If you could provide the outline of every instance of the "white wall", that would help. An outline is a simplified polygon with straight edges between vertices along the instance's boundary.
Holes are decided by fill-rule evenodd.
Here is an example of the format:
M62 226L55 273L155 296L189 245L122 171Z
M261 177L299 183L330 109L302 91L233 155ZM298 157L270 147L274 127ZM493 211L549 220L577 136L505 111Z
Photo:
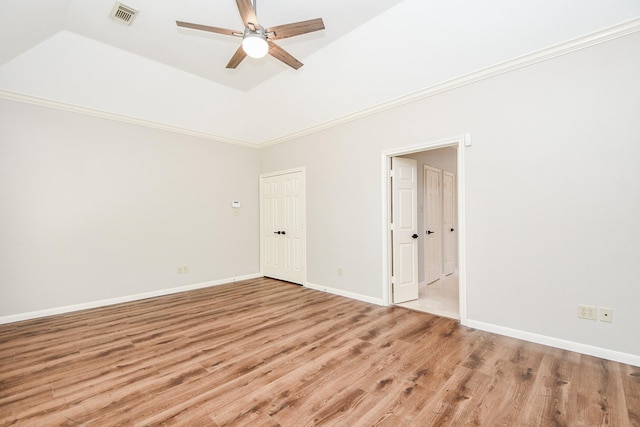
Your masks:
M637 327L640 323L640 281L636 265L640 255L640 119L640 34L634 34L505 74L293 141L265 148L261 156L261 173L302 166L307 169L308 282L376 298L382 298L381 213L381 151L471 133L474 144L465 151L468 320L479 324L602 349L640 356ZM613 324L577 319L577 304L613 307ZM345 275L337 277L338 266L342 267Z
M88 303L259 273L259 151L117 122L0 99L0 317ZM241 216L232 216L231 200L242 201ZM177 274L176 266L189 265L188 274Z

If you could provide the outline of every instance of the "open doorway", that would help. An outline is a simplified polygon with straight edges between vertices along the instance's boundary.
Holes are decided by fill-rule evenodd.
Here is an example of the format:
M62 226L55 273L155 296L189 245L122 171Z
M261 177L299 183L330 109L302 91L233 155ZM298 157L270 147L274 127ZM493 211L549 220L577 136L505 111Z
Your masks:
M457 243L456 235L457 223L456 219L457 205L455 197L455 184L457 173L457 146L453 145L400 156L416 160L418 173L417 209L418 225L418 258L419 290L418 299L397 304L404 307L452 318L459 319L459 293Z
M418 222L417 227L417 250L418 298L410 301L396 303L397 305L438 315L459 319L463 325L466 321L466 301L464 265L464 207L463 191L464 187L463 162L464 136L448 140L430 143L384 153L385 175L391 177L390 170L393 158L413 159L417 164L418 178L417 201L416 205ZM394 299L394 265L394 232L391 225L392 219L392 177L386 184L385 211L387 215L385 219L387 241L385 247L385 255L388 261L388 270L386 275L387 301L390 305ZM434 213L438 214L434 221Z

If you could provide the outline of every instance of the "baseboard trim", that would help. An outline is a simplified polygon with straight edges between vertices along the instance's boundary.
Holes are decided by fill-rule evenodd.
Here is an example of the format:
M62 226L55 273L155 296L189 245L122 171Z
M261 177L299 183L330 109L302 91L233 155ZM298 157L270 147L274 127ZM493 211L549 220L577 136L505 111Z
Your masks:
M247 275L165 289L143 293L84 303L0 317L0 324L4 324L95 308L183 292L263 277L261 272ZM465 326L510 337L592 356L640 367L640 356L551 337L479 321L468 319ZM303 287L378 305L384 305L382 298L376 298L348 291L307 282Z
M111 305L167 295L231 283L244 280L259 278L263 277L261 273L248 274L250 275L239 276L212 281L199 283L166 289L131 295L101 300L66 306L0 317L0 324L4 324L33 319L49 316L68 313L83 310L103 307Z
M348 291L307 282L304 287L315 290L329 293L361 301L378 305L384 305L382 298L377 298L364 295Z
M614 361L640 367L640 356L575 342L565 340L519 330L488 323L467 319L466 326L477 329L527 341L548 346Z

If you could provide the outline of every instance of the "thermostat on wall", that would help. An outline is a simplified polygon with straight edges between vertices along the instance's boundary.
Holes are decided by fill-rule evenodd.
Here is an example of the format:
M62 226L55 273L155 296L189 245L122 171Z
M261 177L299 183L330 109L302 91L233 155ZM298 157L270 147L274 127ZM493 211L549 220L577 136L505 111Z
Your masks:
M240 201L232 201L232 208L240 208L241 206Z

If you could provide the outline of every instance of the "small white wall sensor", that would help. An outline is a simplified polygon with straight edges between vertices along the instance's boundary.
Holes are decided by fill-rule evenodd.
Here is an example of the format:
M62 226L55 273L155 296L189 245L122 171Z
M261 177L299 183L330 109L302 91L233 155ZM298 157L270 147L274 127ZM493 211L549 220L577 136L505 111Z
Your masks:
M465 133L464 136L464 144L467 148L468 147L472 145L471 137L471 134L469 133Z

